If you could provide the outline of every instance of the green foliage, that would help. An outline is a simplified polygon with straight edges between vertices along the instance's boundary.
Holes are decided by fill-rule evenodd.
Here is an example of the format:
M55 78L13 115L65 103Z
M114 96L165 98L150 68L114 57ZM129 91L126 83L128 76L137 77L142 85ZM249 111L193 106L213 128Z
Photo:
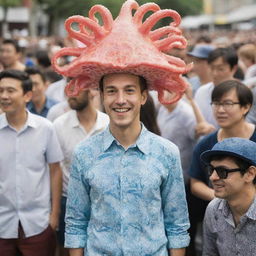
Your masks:
M22 1L20 0L0 0L0 6L7 7L11 7L20 5Z
M79 14L87 16L89 10L93 5L97 4L101 4L107 7L111 12L114 18L118 15L120 8L124 1L125 0L37 0L39 4L45 4L46 8L45 11L50 14L58 13L58 16L65 17L63 18L73 15ZM179 12L182 16L187 15L197 14L201 12L202 8L202 0L151 0L136 0L141 5L148 2L154 2L160 5L161 8L164 9L168 8L173 9ZM17 0L8 0L11 1L19 1Z

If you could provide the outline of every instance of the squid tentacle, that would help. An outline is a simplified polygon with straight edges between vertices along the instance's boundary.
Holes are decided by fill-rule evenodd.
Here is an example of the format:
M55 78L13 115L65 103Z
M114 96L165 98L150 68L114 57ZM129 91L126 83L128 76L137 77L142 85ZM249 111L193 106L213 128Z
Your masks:
M178 48L182 49L186 47L187 46L187 42L185 38L182 36L173 36L161 40L155 41L154 44L160 51L167 51L173 48Z
M140 28L140 32L144 34L148 34L156 23L163 18L167 17L171 17L174 21L170 23L170 25L176 27L180 24L181 18L179 14L176 11L172 10L159 10L146 19L146 21L142 24Z
M64 56L72 56L79 57L81 54L84 48L77 48L67 47L58 51L52 58L52 62L53 66L57 72L61 73L66 75L69 70L69 65L68 65L61 67L58 64L58 59Z
M132 17L132 10L136 10L139 8L139 4L136 1L130 0L127 1L123 3L125 4L123 4L119 14L119 18L120 16L125 17L130 17L128 18Z
M167 26L160 28L153 31L150 31L149 34L150 39L153 41L159 40L160 38L165 36L166 35L173 35L171 34L177 35L181 35L181 33L182 33L180 29L175 27L170 26Z
M138 24L138 26L141 26L142 24L143 17L144 17L146 13L150 11L155 12L160 10L160 8L157 4L153 3L147 3L143 5L139 7L139 8L134 15L134 19L133 17L134 22Z
M89 14L89 18L98 23L98 21L95 16L96 13L99 13L102 19L103 23L103 27L106 31L110 31L112 30L113 22L113 18L111 13L107 8L102 5L95 5L90 9Z
M67 19L65 23L65 27L69 34L73 37L80 41L86 45L89 46L94 42L95 42L94 39L100 39L104 37L105 33L104 29L94 21L88 18L84 18L86 17L75 15L77 16L73 16ZM81 31L76 31L71 28L72 23L78 23L80 28L82 27L80 26L84 26L83 30ZM85 29L85 27L86 27L94 32L94 37L88 35L88 33L86 34L84 33Z

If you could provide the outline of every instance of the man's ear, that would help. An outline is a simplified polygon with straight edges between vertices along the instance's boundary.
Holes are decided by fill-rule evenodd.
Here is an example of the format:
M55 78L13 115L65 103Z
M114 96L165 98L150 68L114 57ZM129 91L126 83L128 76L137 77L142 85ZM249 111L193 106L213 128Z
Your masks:
M141 105L144 105L146 103L148 96L148 90L143 90L141 94L142 94L142 100Z
M25 101L27 104L30 100L31 102L32 96L32 91L29 91L25 93L24 96Z
M256 167L254 166L250 166L245 174L246 176L245 178L248 183L252 183L256 176Z

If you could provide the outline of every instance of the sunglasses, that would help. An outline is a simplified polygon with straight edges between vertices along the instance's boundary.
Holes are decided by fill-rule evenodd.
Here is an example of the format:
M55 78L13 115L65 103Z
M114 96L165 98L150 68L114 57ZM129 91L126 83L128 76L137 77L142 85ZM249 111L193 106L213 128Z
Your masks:
M221 167L215 167L211 165L207 165L206 168L207 172L209 176L210 177L214 171L215 170L220 179L226 179L229 173L231 172L235 172L242 171L242 169L241 168L229 169L219 166Z

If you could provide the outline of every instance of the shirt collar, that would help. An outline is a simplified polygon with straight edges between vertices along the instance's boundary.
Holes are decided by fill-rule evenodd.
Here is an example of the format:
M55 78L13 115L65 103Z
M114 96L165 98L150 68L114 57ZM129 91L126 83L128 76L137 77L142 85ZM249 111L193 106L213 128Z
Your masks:
M254 200L247 212L246 215L247 217L251 219L256 220L256 195L254 199Z
M249 218L255 220L256 220L256 197L255 197L253 202L249 208L245 215ZM226 218L231 213L230 210L229 206L226 200L221 200L221 201L219 205L218 209L223 211L223 214Z
M33 119L33 114L32 114L27 110L28 115L26 123L24 124L24 128L29 126L35 128L37 127L37 124L34 118ZM8 119L7 121L6 115L4 112L2 115L3 118L1 118L0 123L0 129L2 129L9 126Z
M147 138L146 137L148 133L148 131L142 123L141 124L142 128L140 134L135 143L135 144L130 146L131 149L131 147L135 147L137 146L139 150L143 152L144 154L148 154L150 149L150 140ZM104 135L103 150L105 151L111 146L113 142L120 145L120 143L115 139L110 130L108 125L108 128L104 130L103 137Z

